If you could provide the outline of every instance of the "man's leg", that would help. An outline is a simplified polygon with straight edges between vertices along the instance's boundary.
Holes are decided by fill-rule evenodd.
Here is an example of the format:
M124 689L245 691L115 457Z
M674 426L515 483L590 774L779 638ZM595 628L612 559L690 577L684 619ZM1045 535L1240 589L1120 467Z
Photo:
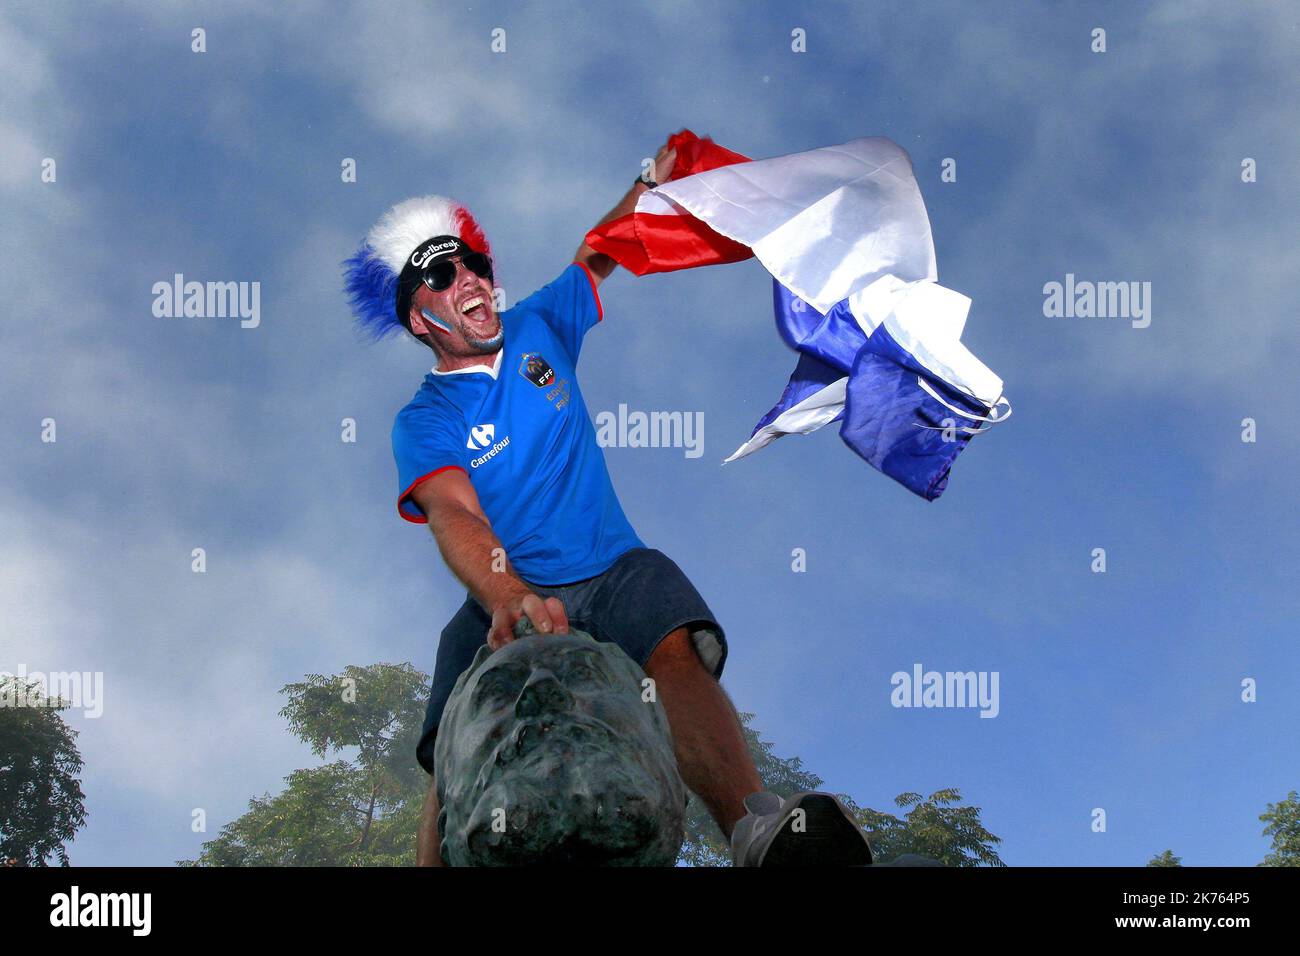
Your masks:
M424 804L417 839L417 866L442 866L437 828L437 818L440 810L433 773L433 742L443 709L457 679L471 664L491 625L491 618L468 592L465 601L440 634L428 704L416 758L430 775L430 785Z
M746 743L738 715L718 682L704 667L686 628L678 628L661 641L647 662L645 672L653 680L669 720L679 769L687 786L701 798L728 839L736 822L746 814L743 798L764 788Z
M417 866L445 866L440 854L440 843L437 826L437 821L440 810L436 790L435 780L431 776L429 789L424 802L417 842Z

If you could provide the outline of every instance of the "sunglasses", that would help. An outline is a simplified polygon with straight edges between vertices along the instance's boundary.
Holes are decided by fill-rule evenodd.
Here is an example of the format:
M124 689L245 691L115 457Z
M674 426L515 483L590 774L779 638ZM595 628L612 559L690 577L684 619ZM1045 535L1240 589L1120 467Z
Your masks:
M429 266L421 273L420 281L433 292L441 292L450 287L454 281L456 273L456 258L440 260ZM470 252L460 256L459 260L464 267L479 277L491 279L493 274L491 261L484 253Z

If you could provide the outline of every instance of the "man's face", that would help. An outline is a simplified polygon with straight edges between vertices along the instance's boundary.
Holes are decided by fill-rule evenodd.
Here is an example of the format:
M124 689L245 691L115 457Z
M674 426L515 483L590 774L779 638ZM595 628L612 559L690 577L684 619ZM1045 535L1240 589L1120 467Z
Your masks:
M435 747L435 768L442 806L443 851L453 865L515 865L540 862L671 865L681 844L685 792L677 768L665 714L658 702L642 700L642 671L614 644L598 643L580 631L562 635L539 635L517 639L494 653L484 647L458 683L444 713Z
M441 353L456 357L471 357L495 353L504 341L502 327L494 306L492 280L479 276L459 262L459 257L455 257L456 273L451 285L438 293L421 283L414 292L409 319L412 331L419 335L429 335ZM431 322L423 316L422 309L430 312L439 321Z

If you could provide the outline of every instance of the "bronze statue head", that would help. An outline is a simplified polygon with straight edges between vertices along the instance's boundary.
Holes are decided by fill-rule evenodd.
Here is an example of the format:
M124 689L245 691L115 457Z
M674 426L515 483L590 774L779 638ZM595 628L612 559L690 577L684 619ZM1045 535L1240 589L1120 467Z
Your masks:
M485 644L457 682L444 711L435 746L435 773L441 810L439 820L443 859L450 865L673 865L682 842L686 791L677 769L667 717L643 671L616 644L599 642L578 629L567 634L522 636L493 653Z

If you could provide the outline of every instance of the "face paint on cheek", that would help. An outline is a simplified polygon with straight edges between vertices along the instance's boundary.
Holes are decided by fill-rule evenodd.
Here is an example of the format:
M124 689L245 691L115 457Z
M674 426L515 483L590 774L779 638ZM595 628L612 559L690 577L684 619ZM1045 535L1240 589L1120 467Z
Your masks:
M426 309L421 309L421 315L433 326L448 334L452 333L452 327L446 322L438 318Z

